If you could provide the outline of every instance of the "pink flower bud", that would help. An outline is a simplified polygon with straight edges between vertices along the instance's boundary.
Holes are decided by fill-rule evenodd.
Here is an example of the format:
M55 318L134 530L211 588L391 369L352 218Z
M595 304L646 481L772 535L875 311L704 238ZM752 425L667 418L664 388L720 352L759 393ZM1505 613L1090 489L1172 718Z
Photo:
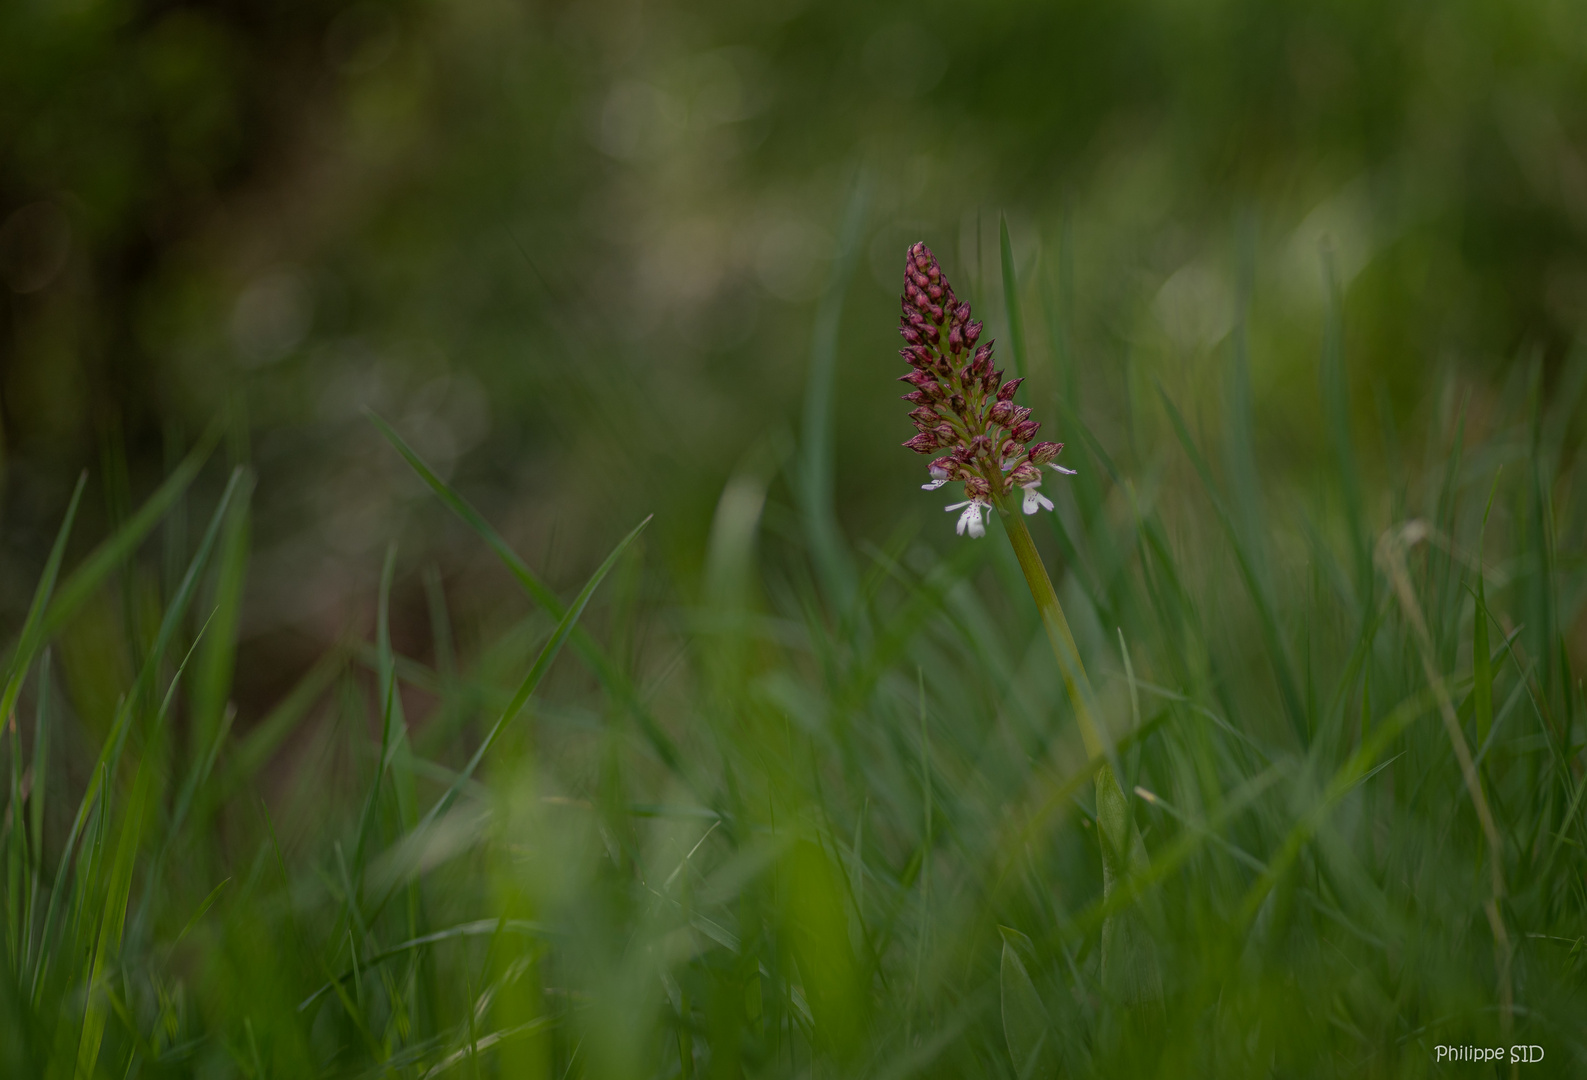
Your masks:
M987 415L990 420L1002 427L1008 428L1013 426L1013 420L1015 409L1011 402L1004 400L998 400L992 407Z
M937 412L928 405L921 405L909 413L910 419L919 425L933 428L939 419Z
M1025 380L1021 377L1010 381L1002 385L997 392L997 398L1001 401L1011 401L1020 384Z
M929 339L932 344L937 344L940 338L940 333L936 327L928 324L924 329L925 336Z
M922 342L922 336L915 328L908 326L900 327L901 336L912 345L920 345Z
M994 393L1000 384L1003 372L1001 371L993 371L984 376L982 380L982 387L984 391L989 394Z
M1018 464L1011 472L1009 478L1014 484L1023 485L1040 482L1042 478L1041 469L1027 462Z
M984 324L980 321L966 323L965 332L966 342L973 347L978 340Z
M932 399L922 391L917 389L905 395L902 395L902 399L913 404L922 405L930 404Z
M991 493L990 486L985 479L973 474L965 478L965 492L970 499L983 502L988 501Z
M1031 463L1038 466L1046 464L1054 459L1062 450L1065 444L1053 442L1040 442L1031 447L1029 453L1029 459Z
M902 445L920 454L932 453L937 447L937 442L934 435L923 432L906 441Z
M1016 427L1012 432L1013 437L1020 442L1029 442L1041 427L1038 421L1025 420Z
M953 393L949 399L949 405L957 415L964 416L967 410L967 403L963 396L957 393Z
M1028 419L1031 414L1031 410L1027 407L1023 407L1015 406L1012 418L1013 425L1016 426Z
M958 324L962 326L968 322L971 312L971 308L969 302L965 302L958 305L954 312L954 321Z
M951 351L956 355L960 353L964 350L964 343L961 329L958 325L954 325L949 333L948 344Z
M916 309L922 313L929 313L932 309L932 303L930 298L922 291L916 290L911 299Z
M898 381L903 381L923 390L935 382L930 375L919 370L915 370L898 377Z
M928 286L927 291L932 300L940 302L944 294L941 284L932 284Z

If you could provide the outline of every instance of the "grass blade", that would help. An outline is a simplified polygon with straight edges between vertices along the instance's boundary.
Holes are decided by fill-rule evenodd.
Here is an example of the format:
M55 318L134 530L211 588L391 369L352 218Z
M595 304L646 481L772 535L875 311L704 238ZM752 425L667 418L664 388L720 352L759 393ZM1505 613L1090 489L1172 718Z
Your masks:
M553 590L546 586L478 512L431 469L386 421L371 411L366 413L369 419L448 508L474 530L509 570L532 599L554 619L562 619L567 611ZM643 735L661 760L676 774L688 779L684 764L672 741L644 706L630 680L583 628L576 626L570 642L602 684L631 714Z
M1023 321L1018 291L1017 273L1006 216L1000 214L1000 246L1002 285L1009 331L1011 356L1016 377L1024 376L1029 367Z
M855 590L856 575L835 520L833 502L833 464L832 431L833 392L842 313L848 288L858 261L869 198L869 185L863 174L856 179L845 213L839 237L839 250L818 306L811 341L810 363L802 419L798 490L805 519L805 531L829 601L840 611L847 611Z

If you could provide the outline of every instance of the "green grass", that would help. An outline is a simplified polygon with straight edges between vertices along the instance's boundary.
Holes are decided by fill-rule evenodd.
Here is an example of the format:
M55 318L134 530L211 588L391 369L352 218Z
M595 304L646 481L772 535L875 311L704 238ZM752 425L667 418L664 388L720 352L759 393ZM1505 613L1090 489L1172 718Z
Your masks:
M381 578L374 639L334 649L260 720L239 729L229 702L248 553L250 474L236 469L190 551L180 526L167 532L167 589L139 591L146 543L159 522L197 508L212 435L88 557L65 567L81 483L5 664L4 962L0 993L0 1069L13 1076L868 1076L1442 1076L1433 1046L1539 1044L1548 1056L1526 1076L1587 1071L1587 781L1579 652L1587 501L1575 459L1587 360L1576 355L1544 392L1540 371L1486 397L1480 434L1462 409L1429 421L1421 464L1395 464L1396 432L1354 436L1336 308L1319 371L1332 468L1320 484L1264 475L1255 455L1243 342L1234 344L1217 444L1202 439L1168 392L1132 403L1141 446L1085 426L1064 334L1057 359L1015 350L1080 475L1037 533L1093 680L1119 777L1150 857L1104 895L1089 762L1011 550L997 537L933 552L906 529L879 546L846 540L833 513L830 397L842 287L826 300L802 447L750 460L723 491L698 587L667 582L644 554L639 521L578 591L554 588L380 419L375 428L520 587L518 625L464 649L441 586L392 547ZM119 591L144 606L124 627L131 670L107 725L73 711L84 670L52 660L51 645ZM1102 925L1120 912L1135 920L1162 973L1162 1000L1113 1001L1098 974ZM396 589L427 590L435 646L427 657L396 652L388 615ZM1003 265L1009 324L1023 326L1005 228ZM1046 317L1059 329L1068 318L1061 280ZM863 188L844 235L859 235Z

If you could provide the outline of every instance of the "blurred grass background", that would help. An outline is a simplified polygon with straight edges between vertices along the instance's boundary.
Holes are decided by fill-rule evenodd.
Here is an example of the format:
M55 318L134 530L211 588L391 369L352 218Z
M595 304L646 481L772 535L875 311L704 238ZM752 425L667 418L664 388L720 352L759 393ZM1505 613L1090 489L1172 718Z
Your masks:
M620 1076L934 1069L945 1075L1248 1073L1423 1075L1430 1040L1498 1037L1501 970L1483 913L1486 853L1420 663L1448 675L1476 754L1496 728L1490 784L1506 834L1509 933L1538 951L1514 959L1520 1020L1566 1070L1584 1059L1564 1020L1582 1004L1580 670L1583 666L1580 323L1587 310L1587 13L1572 4L875 4L153 3L21 0L0 11L0 411L4 441L0 607L20 633L80 469L90 471L62 563L85 583L33 645L54 642L50 669L13 665L11 701L55 741L13 724L14 809L53 776L30 847L11 837L14 1069L80 1060L94 1022L108 1032L98 1067L212 1075L464 1069ZM1158 798L1136 806L1155 859L1188 837L1220 837L1173 870L1152 925L1171 994L1162 1024L1111 1007L1094 985L1095 848L1071 779L1082 764L1001 538L957 543L904 440L894 323L903 248L926 239L1029 382L1030 402L1081 473L1038 538L1131 752L1125 772ZM369 424L378 412L566 603L640 518L656 515L594 595L580 666L561 659L483 767L429 857L400 841L466 763L557 623ZM1362 768L1402 756L1297 855L1285 847L1383 717L1416 700L1415 729ZM100 752L121 734L116 807L158 805L144 836L89 800L74 873L62 852ZM1373 544L1414 516L1432 525L1407 567L1431 630L1424 644ZM119 997L99 970L38 961L104 939L118 894L129 911ZM1243 904L1283 859L1300 860L1244 953ZM1064 1037L1016 1061L1022 1015L1045 1016ZM372 962L383 980L297 1006L336 974ZM501 1059L454 1058L458 1045L507 1032ZM135 512L170 474L183 481L147 522ZM107 535L130 538L107 563L87 555ZM1120 633L1149 692L1124 675Z

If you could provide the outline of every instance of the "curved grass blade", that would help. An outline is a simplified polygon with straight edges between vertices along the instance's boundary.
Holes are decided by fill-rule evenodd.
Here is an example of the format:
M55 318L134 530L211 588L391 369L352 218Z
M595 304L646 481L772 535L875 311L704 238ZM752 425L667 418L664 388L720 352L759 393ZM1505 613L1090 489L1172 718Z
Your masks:
M44 617L42 633L45 638L53 637L100 586L104 580L142 541L171 508L195 478L219 439L219 428L213 428L187 456L135 514L112 535L95 548L61 585Z
M653 516L646 516L613 550L588 581L565 613L506 708L468 763L445 793L419 824L418 829L424 829L449 807L507 725L519 714L568 639L595 591L630 545L648 525Z
M3 696L0 700L0 717L10 717L35 652L45 638L45 614L49 607L67 542L87 479L86 470L79 478L37 586L14 651L7 666Z
M538 577L476 509L435 473L386 421L370 410L365 412L369 419L448 508L468 525L487 544L519 582L533 601L555 619L562 619L567 610L553 590ZM576 627L572 636L572 645L606 689L630 712L644 737L668 768L685 780L689 779L685 765L674 744L645 707L631 681L583 628Z

